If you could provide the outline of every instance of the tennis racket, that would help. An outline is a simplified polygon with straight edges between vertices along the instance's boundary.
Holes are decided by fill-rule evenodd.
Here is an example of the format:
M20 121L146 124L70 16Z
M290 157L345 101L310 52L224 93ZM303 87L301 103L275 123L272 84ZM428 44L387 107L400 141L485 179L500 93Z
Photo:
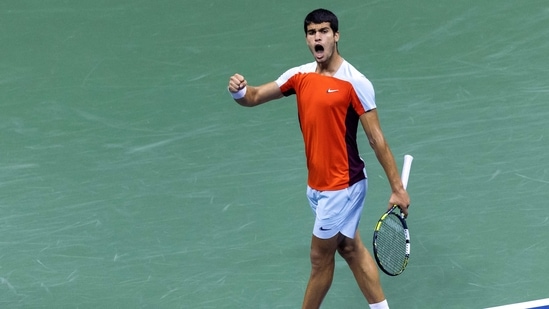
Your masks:
M395 204L390 210L383 214L376 224L373 237L373 249L376 262L382 271L388 275L392 276L396 276L402 273L407 266L410 253L410 236L404 215L403 213L398 214L394 211L399 207ZM406 189L410 172L413 157L405 154L401 177L404 188Z

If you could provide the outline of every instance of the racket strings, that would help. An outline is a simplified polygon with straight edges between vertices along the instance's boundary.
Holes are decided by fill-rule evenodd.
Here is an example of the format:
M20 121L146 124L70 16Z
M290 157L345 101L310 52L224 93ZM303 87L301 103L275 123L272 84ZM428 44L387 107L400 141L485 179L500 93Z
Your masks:
M394 215L389 215L382 223L379 229L376 240L377 252L377 256L384 269L394 274L399 273L405 267L406 259L407 247L405 231L399 219Z

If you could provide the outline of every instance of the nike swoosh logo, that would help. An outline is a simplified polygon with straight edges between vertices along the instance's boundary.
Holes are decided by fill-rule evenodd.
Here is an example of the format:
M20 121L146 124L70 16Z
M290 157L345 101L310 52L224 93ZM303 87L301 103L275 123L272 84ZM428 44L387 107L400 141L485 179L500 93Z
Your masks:
M329 89L328 88L327 93L332 93L337 92L340 90L336 89Z
M320 227L321 232L322 231L327 231L332 229Z

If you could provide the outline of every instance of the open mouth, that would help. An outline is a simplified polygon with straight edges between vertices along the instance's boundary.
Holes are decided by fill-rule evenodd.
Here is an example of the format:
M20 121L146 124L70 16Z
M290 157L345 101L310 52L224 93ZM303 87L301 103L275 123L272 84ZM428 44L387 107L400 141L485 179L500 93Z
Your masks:
M318 44L314 46L314 55L317 60L318 61L323 58L324 58L324 47L322 45Z

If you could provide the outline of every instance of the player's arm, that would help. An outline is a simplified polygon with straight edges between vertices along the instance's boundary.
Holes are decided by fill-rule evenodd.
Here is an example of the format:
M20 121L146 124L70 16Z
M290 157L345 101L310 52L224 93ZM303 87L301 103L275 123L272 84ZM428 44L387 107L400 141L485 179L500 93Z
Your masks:
M386 174L391 187L392 193L389 202L389 206L398 205L404 214L408 215L408 207L410 203L410 199L407 192L403 186L394 157L386 140L380 126L377 110L373 109L361 115L360 118L361 123L366 134L370 145L374 151L377 158Z
M283 97L281 90L275 82L271 82L260 86L250 86L242 75L238 74L235 74L229 78L229 82L228 89L237 103L243 106L250 107L256 106L267 102L276 99Z

